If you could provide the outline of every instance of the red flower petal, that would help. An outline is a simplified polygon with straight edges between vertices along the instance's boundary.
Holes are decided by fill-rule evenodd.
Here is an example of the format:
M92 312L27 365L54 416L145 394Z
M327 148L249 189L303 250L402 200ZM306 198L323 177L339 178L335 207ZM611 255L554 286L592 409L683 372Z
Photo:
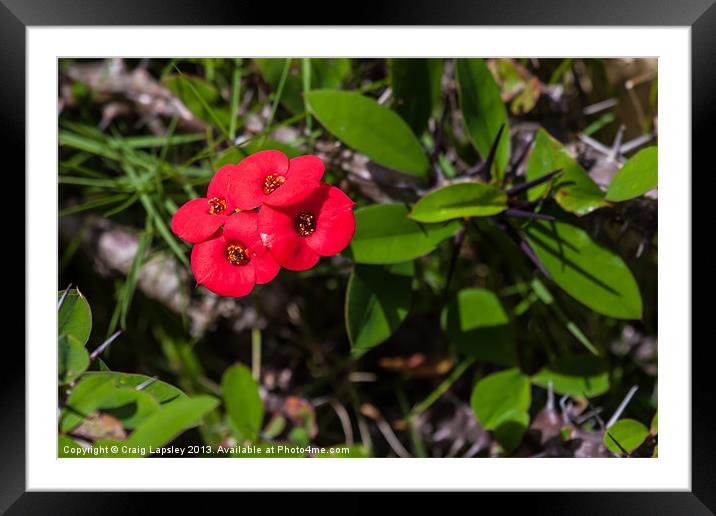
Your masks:
M279 264L287 269L297 271L311 269L318 261L320 256L307 245L304 238L300 237L295 229L294 217L298 212L296 206L281 208L275 208L268 206L263 206L259 213L259 230L264 243L269 249L271 254Z
M226 256L227 241L221 236L194 245L191 256L191 266L197 283L222 296L243 297L251 292L256 282L256 272L254 266L251 262L245 265L234 265L229 262Z
M289 161L289 167L285 177L286 179L285 183L270 194L265 197L264 204L275 206L284 206L297 203L307 198L319 185L324 172L324 165L320 158L310 155L295 157Z
M209 206L207 198L200 198L189 201L180 207L175 213L172 219L171 226L172 231L183 240L193 243L197 243L205 240L211 237L227 219L227 215L219 214L213 215L209 213ZM224 213L230 213L227 209Z
M263 190L265 178L270 175L286 176L289 166L288 158L281 152L273 150L269 150L256 153L249 156L236 165L229 184L229 196L238 208L242 210L250 210L262 205L267 197Z
M280 266L266 248L263 243L258 231L258 214L255 212L240 212L229 218L224 227L223 236L227 242L239 242L249 249L251 260L256 272L256 283L260 284L264 284L274 279L280 270Z
M226 200L226 215L230 214L237 207L231 196L230 187L231 179L236 173L237 166L229 164L220 168L213 177L208 186L207 193L207 198L210 199L215 197Z
M355 219L352 209L354 202L343 192L337 188L323 183L305 202L306 211L316 216L316 227L314 232L305 239L308 245L321 256L332 256L342 251L350 242L355 232Z

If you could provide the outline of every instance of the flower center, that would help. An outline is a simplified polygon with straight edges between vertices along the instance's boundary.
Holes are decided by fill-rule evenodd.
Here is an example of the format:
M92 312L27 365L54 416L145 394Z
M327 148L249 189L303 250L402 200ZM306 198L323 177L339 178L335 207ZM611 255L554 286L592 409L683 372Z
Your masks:
M272 193L286 182L286 178L280 175L271 174L265 177L263 187L263 192L267 195Z
M209 211L210 214L215 215L222 213L226 209L227 205L225 198L215 197L212 198L208 199Z
M250 258L249 251L245 246L239 243L235 243L227 246L226 251L226 257L229 262L233 265L242 266L246 265L250 262Z
M315 231L316 227L316 217L312 214L305 212L301 212L296 216L295 221L295 228L299 235L303 237L306 237L310 235Z

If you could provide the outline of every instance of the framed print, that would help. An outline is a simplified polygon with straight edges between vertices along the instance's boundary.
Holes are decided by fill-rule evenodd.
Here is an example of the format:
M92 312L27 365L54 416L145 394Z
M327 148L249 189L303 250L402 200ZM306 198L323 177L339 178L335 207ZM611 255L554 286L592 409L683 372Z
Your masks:
M708 170L706 130L713 116L715 6L696 1L669 12L644 3L554 4L544 11L516 0L497 7L464 6L448 11L422 2L406 13L395 3L356 6L341 23L253 6L240 9L222 2L93 4L4 1L0 9L6 156L24 156L26 237L26 353L7 357L1 506L12 514L119 507L140 511L147 501L118 493L83 495L76 491L529 491L534 505L552 513L602 513L707 514L714 509L712 422L705 347L692 337L692 170Z

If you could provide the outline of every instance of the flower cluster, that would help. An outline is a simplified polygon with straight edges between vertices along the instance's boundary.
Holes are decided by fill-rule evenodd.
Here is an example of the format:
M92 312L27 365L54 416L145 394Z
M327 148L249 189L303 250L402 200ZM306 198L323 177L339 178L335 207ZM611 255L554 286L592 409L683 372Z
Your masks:
M281 267L298 272L312 268L321 257L337 254L348 245L356 229L351 199L339 189L320 181L324 172L323 162L316 156L307 155L289 159L280 151L268 150L253 154L236 165L224 165L213 177L208 187L207 197L191 200L178 209L172 220L172 231L185 241L195 244L191 256L191 266L197 283L222 296L242 297L250 293L255 284L265 284L275 278Z

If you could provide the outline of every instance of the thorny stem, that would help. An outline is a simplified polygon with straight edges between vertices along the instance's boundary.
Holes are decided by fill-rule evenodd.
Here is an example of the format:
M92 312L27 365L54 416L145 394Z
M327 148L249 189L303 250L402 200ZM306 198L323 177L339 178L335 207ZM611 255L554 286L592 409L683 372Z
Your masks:
M95 349L90 355L90 360L92 361L98 357L101 353L113 343L122 332L121 331L117 331L113 334Z
M461 248L465 238L466 230L464 224L453 237L453 245L451 257L443 294L443 302L447 299L451 282Z
M525 239L508 223L501 223L500 226L517 245L530 260L546 278L551 278L549 273L538 257Z
M537 186L550 180L555 176L560 173L561 173L563 169L558 169L539 177L531 181L526 182L514 187L506 191L506 194L511 197Z
M606 428L609 428L619 419L629 403L638 389L638 385L633 385L630 389L622 401L606 424Z
M487 157L484 161L472 167L466 173L466 175L471 177L478 176L485 180L486 182L490 180L490 170L495 159L497 148L501 139L501 136L505 128L505 124L502 124L499 129L496 137L493 142Z
M612 436L609 432L606 432L607 435L611 440L621 451L626 457L630 457L630 453Z
M157 376L153 376L135 387L135 390L143 390L150 385L158 381L158 377Z
M61 297L58 302L58 311L60 310L71 288L72 284L70 283L63 292L62 296Z
M548 220L551 221L555 220L555 217L545 214L528 211L513 208L509 208L503 212L503 215L510 217L532 219Z
M444 136L444 126L448 112L448 103L446 98L444 103L444 107L440 117L436 122L436 127L433 142L433 149L430 155L430 160L434 173L434 184L439 187L444 185L446 181L439 164L439 156L442 149Z
M536 131L531 136L529 142L525 146L515 161L510 164L508 170L505 175L505 179L506 181L510 178L516 174L517 170L526 157L534 142L536 135Z

